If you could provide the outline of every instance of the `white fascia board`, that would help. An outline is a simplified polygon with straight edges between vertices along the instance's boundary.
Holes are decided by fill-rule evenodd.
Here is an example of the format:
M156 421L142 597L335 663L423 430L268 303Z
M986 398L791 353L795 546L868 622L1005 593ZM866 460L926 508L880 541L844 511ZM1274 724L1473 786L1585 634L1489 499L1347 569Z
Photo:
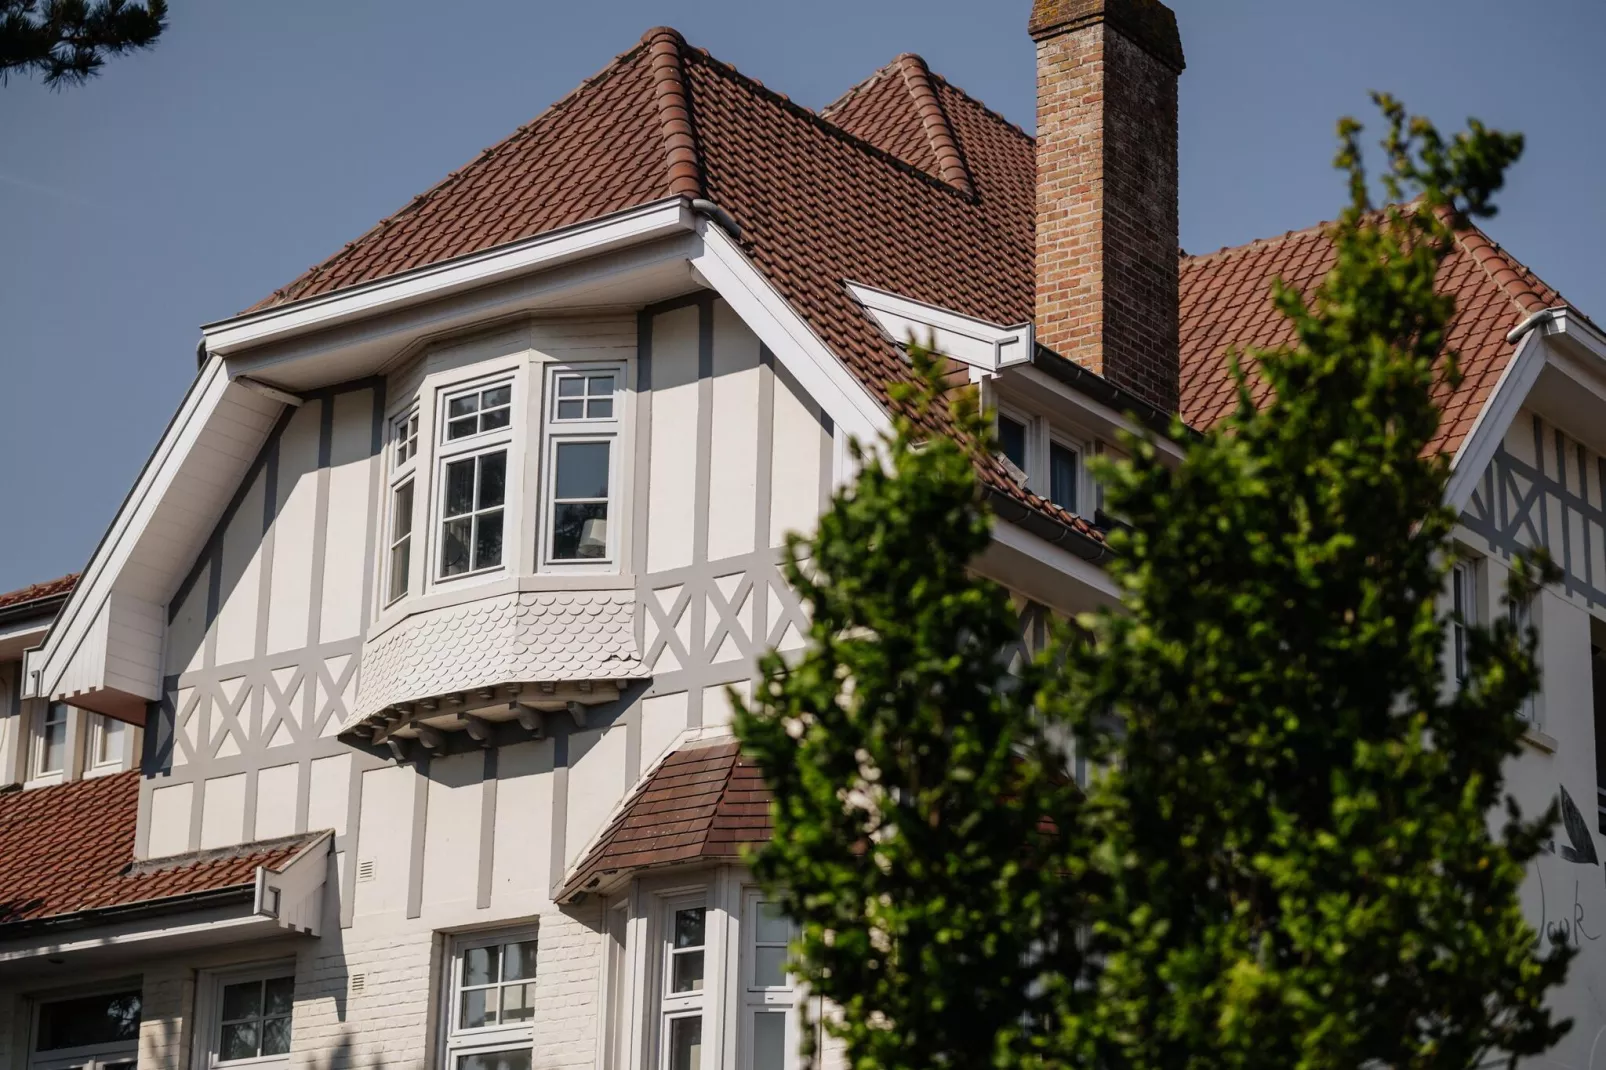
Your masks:
M1029 362L1035 346L1035 330L1031 323L1009 326L995 324L951 310L858 283L848 282L847 289L871 315L895 344L904 345L912 340L930 344L934 350L977 369L995 373L1005 366Z
M1134 423L1119 411L1076 390L1033 365L1025 365L1010 372L1010 377L1000 381L1008 383L1011 378L1018 377L1015 382L1030 384L1033 390L1062 400L1079 410L1073 417L1087 426L1087 430L1108 438L1113 438L1121 432L1150 437L1159 452L1174 460L1181 461L1185 451L1180 444Z
M167 951L281 936L285 933L270 919L256 914L246 902L234 905L156 919L112 923L74 931L74 935L58 939L37 935L0 943L0 971L9 966L27 966L35 971L31 976L37 980L43 960L79 955L158 954Z
M995 516L993 526L993 540L1004 547L1021 553L1035 561L1062 574L1113 601L1121 601L1121 591L1107 570L1008 521Z
M1516 352L1508 361L1492 391L1475 418L1473 426L1461 443L1451 461L1451 472L1446 489L1446 503L1458 513L1465 507L1474 489L1547 362L1544 331L1532 329L1520 339Z
M800 385L846 433L869 445L890 426L890 418L858 378L833 352L721 228L705 221L701 222L702 250L691 263L703 280L722 298L797 379Z
M27 654L23 686L24 698L50 694L93 625L141 533L157 511L184 460L230 385L221 359L214 357L203 367L90 560L82 576L56 618L41 647Z
M323 894L333 836L333 832L326 832L308 844L277 869L260 866L256 869L253 911L256 915L273 919L281 928L313 936L319 936L321 929Z
M565 262L695 229L699 220L685 199L674 197L480 252L465 255L324 295L223 320L202 327L208 353L226 355L270 342L376 315L425 300L489 284Z

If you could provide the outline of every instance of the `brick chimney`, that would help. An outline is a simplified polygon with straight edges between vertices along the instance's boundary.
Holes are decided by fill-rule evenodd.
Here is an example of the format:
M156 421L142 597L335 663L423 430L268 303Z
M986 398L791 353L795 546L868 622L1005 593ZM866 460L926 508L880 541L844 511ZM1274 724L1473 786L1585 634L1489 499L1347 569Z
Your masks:
M1178 407L1178 80L1184 61L1174 13L1158 0L1035 0L1029 28L1037 49L1036 329L1040 342L1167 412Z

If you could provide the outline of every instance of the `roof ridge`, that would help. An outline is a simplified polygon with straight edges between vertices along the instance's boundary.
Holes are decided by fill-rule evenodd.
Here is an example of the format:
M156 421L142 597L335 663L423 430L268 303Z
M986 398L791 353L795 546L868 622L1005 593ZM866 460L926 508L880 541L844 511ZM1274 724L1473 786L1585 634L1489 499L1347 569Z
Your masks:
M1466 252L1521 313L1527 315L1551 306L1531 285L1538 278L1530 270L1473 223L1469 222L1453 233L1456 244ZM1565 304L1565 300L1557 293L1558 300Z
M1029 143L1035 145L1035 136L1016 123L988 105L978 97L958 85L943 75L934 71L928 71L930 76L935 82L945 86L980 108L985 113Z
M1274 247L1290 240L1326 230L1335 224L1337 220L1326 220L1303 228L1285 231L1281 234L1252 239L1242 244L1221 247L1208 253L1192 254L1182 253L1180 258L1192 264L1198 264L1227 259L1259 249Z
M937 94L929 67L924 59L915 53L902 53L894 61L902 75L904 85L912 100L937 163L939 177L968 196L975 196L975 189L959 146L956 134Z
M649 29L640 42L647 50L656 106L665 144L670 195L696 199L706 196L698 141L694 126L682 58L687 45L685 38L673 28L664 26Z
M744 73L733 65L714 56L703 48L688 44L685 54L741 82L773 103L816 126L823 132L889 164L894 168L917 178L933 188L955 196L965 197L962 192L941 178L907 162L893 153L841 127L830 119L766 85L761 81Z
M383 218L335 252L309 268L295 279L245 311L254 311L272 304L295 299L294 293L329 270L369 237L383 232L413 214L426 203L449 189L464 177L474 165L512 146L537 126L574 102L587 91L614 76L643 50L646 41L639 42L618 54L593 75L583 80L568 93L554 101L535 116L495 143L484 148L464 165L452 171L390 215Z

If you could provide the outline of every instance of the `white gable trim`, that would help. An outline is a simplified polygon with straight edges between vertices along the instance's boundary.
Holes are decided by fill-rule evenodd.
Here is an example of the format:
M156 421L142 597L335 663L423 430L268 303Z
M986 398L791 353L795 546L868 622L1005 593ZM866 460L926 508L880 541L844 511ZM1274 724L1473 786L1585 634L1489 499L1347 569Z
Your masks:
M1507 363L1495 387L1475 418L1474 425L1463 440L1451 462L1451 473L1446 490L1446 502L1458 513L1465 507L1469 498L1546 363L1542 331L1531 331L1522 337L1516 352Z
M426 298L433 299L620 248L695 229L698 218L686 200L676 197L543 234L339 290L333 293L223 320L202 327L208 353L226 355L248 348L398 309Z
M692 259L692 266L710 288L716 291L798 380L801 386L844 431L868 445L891 426L889 416L856 375L833 352L722 229L705 221L701 224L702 252Z
M1009 326L998 325L943 308L850 281L847 286L851 294L874 318L891 341L902 346L911 340L926 341L937 351L981 371L996 374L1002 367L1030 362L1035 346L1035 329L1032 323Z

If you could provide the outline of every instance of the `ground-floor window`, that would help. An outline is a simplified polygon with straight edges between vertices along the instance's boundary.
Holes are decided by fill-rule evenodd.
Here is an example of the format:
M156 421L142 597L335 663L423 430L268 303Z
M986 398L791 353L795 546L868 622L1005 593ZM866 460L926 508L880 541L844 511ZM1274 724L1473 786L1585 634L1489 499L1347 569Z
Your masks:
M447 1070L531 1070L536 986L538 935L534 929L453 936L447 964L449 975L442 988L450 1002L443 1014Z
M197 1034L204 1042L209 1067L271 1067L287 1063L292 1041L294 998L294 964L283 963L211 975L205 979L198 1008L202 1028Z
M136 1070L141 1015L141 995L138 987L121 986L113 989L39 1001L34 1008L29 1070Z

